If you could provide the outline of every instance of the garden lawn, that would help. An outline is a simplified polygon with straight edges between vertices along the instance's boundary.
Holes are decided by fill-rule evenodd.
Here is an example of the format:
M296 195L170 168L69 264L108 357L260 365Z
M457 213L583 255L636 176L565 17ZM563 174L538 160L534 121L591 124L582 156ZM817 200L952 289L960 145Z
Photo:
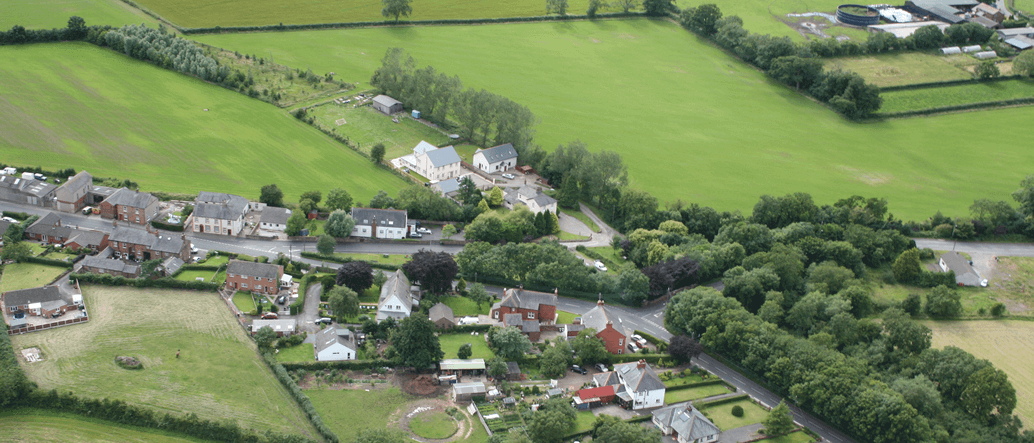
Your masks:
M305 391L323 420L339 438L343 443L352 441L361 429L386 429L390 416L407 403L417 398L401 392L398 388L392 387L387 389L361 390L335 390L313 389Z
M883 92L884 104L881 112L890 113L984 102L1034 97L1034 81L1026 80L1010 80L988 83L959 85L936 88Z
M447 297L442 297L440 301L451 308L453 311L454 316L459 317L483 315L487 315L488 314L493 302L482 303L480 310L477 305L477 304L468 298L459 296L449 296Z
M420 437L431 439L443 439L451 437L457 432L458 428L457 422L454 418L442 411L434 410L421 413L411 418L408 424L410 430Z
M977 63L977 60L967 55L956 55L948 56L919 52L910 52L821 59L827 70L839 69L855 72L861 75L869 82L881 87L969 79L974 76L963 68Z
M580 211L580 209L571 209L560 207L558 206L560 212L569 216L576 218L584 224L590 229L594 232L601 232L601 229L585 214Z
M556 324L572 324L575 317L579 317L580 315L565 311L559 311L558 309L557 314Z
M304 343L287 348L281 348L276 356L279 362L294 362L301 363L315 361L314 345L311 343Z
M0 59L7 61L0 69L0 153L7 163L41 165L52 169L70 167L88 171L96 177L119 177L139 182L141 189L192 194L211 189L257 199L261 186L277 183L288 201L295 201L303 191L343 187L358 201L367 200L382 189L393 196L405 183L384 169L375 167L361 155L272 106L246 96L85 43L56 43L0 47Z
M663 382L666 387L680 386L682 385L703 382L703 378L699 375L693 374L687 377L677 377L664 381Z
M620 251L608 246L603 246L601 247L590 247L589 249L603 256L603 262L609 269L616 270L621 266L622 266L630 262L623 258Z
M83 324L12 337L15 350L38 346L44 356L44 361L23 366L26 373L41 389L71 391L82 397L118 399L164 412L179 414L195 413L202 418L212 420L233 419L245 427L261 431L268 430L313 436L315 432L302 412L258 356L254 343L239 326L234 317L215 293L209 292L144 289L84 285L83 296L92 318ZM114 356L133 356L143 363L143 370L123 370L114 363Z
M252 293L239 291L233 294L232 301L239 311L246 313L253 312L256 307L254 300L251 294Z
M4 266L2 277L0 277L0 292L5 292L23 289L33 288L49 284L62 274L70 270L66 268L32 263L12 263Z
M217 271L201 270L184 270L175 276L175 280L188 281L194 281L198 278L202 278L206 282L212 282Z
M1005 372L1016 391L1017 405L1014 412L1026 424L1025 429L1031 429L1030 421L1034 419L1034 357L1030 352L1034 344L1034 323L1027 321L1005 320L986 320L982 321L957 321L953 322L929 321L922 322L933 330L932 348L942 348L946 346L956 346L969 352L978 358L986 359L992 362L996 368Z
M489 90L528 106L541 122L535 128L535 143L549 150L574 140L583 140L591 151L611 150L622 154L633 187L648 191L664 203L679 199L724 210L740 210L748 214L762 194L811 193L817 204L831 204L852 194L886 198L896 219L925 219L938 210L950 214L966 214L974 199L1008 200L1034 161L1034 154L1023 137L1005 137L995 142L995 150L973 149L986 143L987 133L1010 133L1034 120L1034 106L861 124L850 122L668 22L638 19L471 26L433 26L191 36L205 43L251 53L269 53L278 62L293 66L311 66L315 72L332 72L349 81L368 82L389 47L404 47L420 66L433 65L438 71L460 77L466 87ZM980 127L981 131L958 131L959 127ZM528 70L529 65L549 68Z
M15 439L9 441L29 441L39 443L92 442L112 442L169 443L208 442L172 432L118 424L106 421L69 414L37 409L20 408L0 412L0 435Z
M468 343L472 344L472 353L470 359L479 358L487 360L495 357L494 353L488 346L484 338L484 333L475 336L468 333L459 333L455 334L440 334L439 339L440 343L445 359L453 359L458 358L457 352L463 344Z
M394 123L390 117L368 106L352 108L353 103L345 104L328 103L314 108L310 112L320 126L347 138L358 145L363 152L369 154L373 145L380 143L385 145L385 162L404 155L412 154L412 150L421 140L436 145L446 144L449 140L447 135L405 115L399 115L400 123ZM336 125L341 118L347 122L342 125Z
M49 29L66 27L70 16L78 16L84 19L88 26L99 25L110 25L118 27L122 25L145 23L153 27L158 25L155 19L119 0L3 0L3 12L0 16L0 29L7 31L14 25L20 25L28 29Z
M761 422L768 416L768 411L748 399L744 399L736 402L722 404L711 407L704 406L701 410L709 419L723 431ZM744 410L744 415L741 417L732 416L731 409L737 405L741 406Z
M576 420L574 427L567 435L572 435L587 432L591 430L596 420L596 416L590 411L577 411Z
M730 393L730 390L725 386L721 384L716 384L689 388L677 390L667 390L665 396L665 404L672 404L679 403L691 400L696 400L718 395Z

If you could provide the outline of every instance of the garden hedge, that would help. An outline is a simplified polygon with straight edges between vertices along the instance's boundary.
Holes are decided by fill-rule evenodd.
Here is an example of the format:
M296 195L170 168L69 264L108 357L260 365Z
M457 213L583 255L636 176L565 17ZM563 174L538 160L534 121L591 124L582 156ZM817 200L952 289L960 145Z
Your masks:
M707 380L699 382L667 387L666 390L668 392L704 386L723 384L729 385L723 380L718 379L712 380Z
M992 83L1011 80L1022 79L1027 78L1020 75L1013 75L1011 76L1003 76L991 79L971 79L951 80L903 85L880 87L881 92L886 92L912 90L934 88L969 84L988 83Z
M62 260L56 260L41 257L29 256L21 259L21 262L33 263L37 264L53 266L62 267L69 269L73 268L73 262L69 262Z
M878 113L873 115L876 119L883 118L897 118L937 114L960 111L978 109L984 109L1011 106L1034 104L1034 97L1027 97L1023 98L973 103L959 105L929 108L917 110L888 113Z
M176 232L184 232L184 225L180 224L170 224L161 222L153 219L150 223L153 227L164 230Z
M311 371L328 369L351 370L361 370L378 368L383 367L395 367L389 360L379 359L373 360L330 361L297 362L293 363L278 363L286 369L291 370L303 369L307 371Z
M335 433L323 422L321 417L309 398L295 382L282 364L276 361L275 355L267 351L262 353L264 362L268 365L282 385L285 387L299 406L305 413L313 426L325 441L332 443L338 443L339 439Z
M634 330L633 333L639 335L647 341L652 344L656 346L663 342L663 341L652 335L639 330Z
M20 221L24 221L25 219L29 218L29 214L24 212L2 211L2 216L7 217L13 218Z
M694 406L695 406L699 409L721 405L739 401L745 399L749 399L749 394L740 394L725 398L709 401L694 402Z
M106 274L78 273L74 273L69 275L70 282L77 280L81 283L86 283L99 284L111 286L125 286L141 288L159 288L182 289L213 291L218 290L220 284L210 282L192 281L182 281L167 277L156 279L130 279L123 277Z

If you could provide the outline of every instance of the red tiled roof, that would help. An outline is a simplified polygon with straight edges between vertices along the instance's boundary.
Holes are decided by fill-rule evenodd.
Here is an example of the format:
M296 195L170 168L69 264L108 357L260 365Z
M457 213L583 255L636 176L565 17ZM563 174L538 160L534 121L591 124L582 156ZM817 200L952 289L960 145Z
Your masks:
M584 401L595 398L598 398L605 401L614 397L615 395L613 384L608 386L606 386L595 388L588 388L577 391L577 396Z

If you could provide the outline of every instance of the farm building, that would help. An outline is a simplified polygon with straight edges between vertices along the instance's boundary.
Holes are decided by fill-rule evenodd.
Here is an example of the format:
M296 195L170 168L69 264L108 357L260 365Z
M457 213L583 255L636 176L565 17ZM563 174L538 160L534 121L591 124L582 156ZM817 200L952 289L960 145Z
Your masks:
M721 430L690 403L690 402L665 407L652 412L654 425L665 435L671 435L679 443L707 443L717 441Z
M55 207L56 203L56 195L57 186L33 179L27 179L15 176L3 175L0 178L0 200L8 201L16 203L45 207Z
M379 95L373 98L372 103L373 108L387 115L391 115L395 113L403 111L403 103L391 97L384 95Z
M429 309L429 319L440 329L448 329L455 326L455 320L453 312L451 308L443 303L440 302Z
M965 22L962 12L968 10L979 3L977 0L909 0L905 2L904 10L918 16L923 16L953 24Z
M453 393L452 397L454 402L467 401L471 401L476 396L485 396L487 393L487 389L484 383L480 382L476 382L472 383L458 383L453 386Z
M390 274L388 279L382 286L377 309L376 321L380 322L390 317L396 320L401 320L410 316L414 307L419 305L419 302L413 297L411 283L400 268L394 273Z
M586 410L595 407L612 403L616 396L613 385L599 387L582 389L576 392L572 399L576 408L580 410Z
M92 177L87 171L82 171L74 176L69 178L64 184L57 188L55 193L56 201L56 206L59 211L70 213L76 212L88 205L88 195L93 186Z
M979 24L984 27L990 29L998 29L1003 26L999 23L993 20L982 16L973 16L966 19L967 22Z
M444 359L439 362L440 372L445 375L456 375L461 377L465 375L478 375L483 373L486 368L485 359Z
M949 27L948 23L937 21L922 21L924 22L898 23L882 25L872 25L867 28L872 32L883 32L890 33L899 38L905 38L913 34L919 29L923 27L933 25L938 27L942 32Z
M997 24L1001 24L1006 18L1005 13L991 5L984 3L979 3L971 10L971 14L991 20Z
M349 329L329 327L315 334L314 352L316 361L332 361L355 360L357 357L357 349L355 338Z
M955 273L956 283L960 285L971 286L978 286L982 279L973 267L970 261L956 252L952 251L944 254L940 257L939 266L943 272L953 271Z
M286 228L286 224L291 214L291 210L285 208L273 207L266 207L262 212L260 219L260 228L262 229L276 231L284 231Z
M408 233L407 225L408 221L407 212L403 210L364 208L353 207L351 211L351 215L356 223L351 235L356 237L396 239L404 239Z
M998 36L1003 40L1007 40L1019 36L1030 38L1034 38L1034 27L1023 27L1025 28L1020 28L1002 29L997 31Z
M297 329L297 319L285 319L269 320L257 319L253 321L251 329L251 334L254 335L263 327L269 327L280 337L293 335ZM332 329L331 327L324 330Z
M1019 50L1024 50L1031 49L1034 45L1034 39L1028 37L1022 36L1015 36L1004 41L1008 44Z
M504 172L516 166L518 154L512 144L509 143L482 150L477 149L472 157L472 164L479 169L486 173L500 172Z
M234 236L238 235L244 226L244 218L250 209L248 200L240 196L228 194L201 191L196 199L195 209L191 215L193 220L193 232L218 234Z
M235 260L231 260L227 267L226 284L228 288L245 291L268 294L278 294L280 279L283 275L283 266L272 264Z

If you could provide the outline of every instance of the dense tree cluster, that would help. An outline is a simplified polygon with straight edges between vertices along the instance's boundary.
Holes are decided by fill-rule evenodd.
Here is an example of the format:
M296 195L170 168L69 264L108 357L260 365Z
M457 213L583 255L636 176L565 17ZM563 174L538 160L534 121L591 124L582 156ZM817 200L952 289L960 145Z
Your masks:
M388 95L400 100L412 109L419 109L429 120L444 124L451 118L462 127L461 135L483 146L511 143L523 157L523 150L530 146L533 133L531 127L537 120L528 108L502 96L483 90L465 89L458 77L438 72L430 66L417 70L415 60L400 48L390 48L382 60L382 66L375 71L371 79L371 84Z
M411 281L418 281L424 289L437 294L442 294L452 290L452 282L458 273L459 268L452 255L447 252L436 252L422 249L413 255L411 260L401 267Z
M549 211L545 211L535 214L524 206L519 206L512 211L501 214L493 211L485 212L476 217L465 229L465 239L475 241L494 243L502 241L513 242L527 241L544 236L558 234L560 230L557 215Z

